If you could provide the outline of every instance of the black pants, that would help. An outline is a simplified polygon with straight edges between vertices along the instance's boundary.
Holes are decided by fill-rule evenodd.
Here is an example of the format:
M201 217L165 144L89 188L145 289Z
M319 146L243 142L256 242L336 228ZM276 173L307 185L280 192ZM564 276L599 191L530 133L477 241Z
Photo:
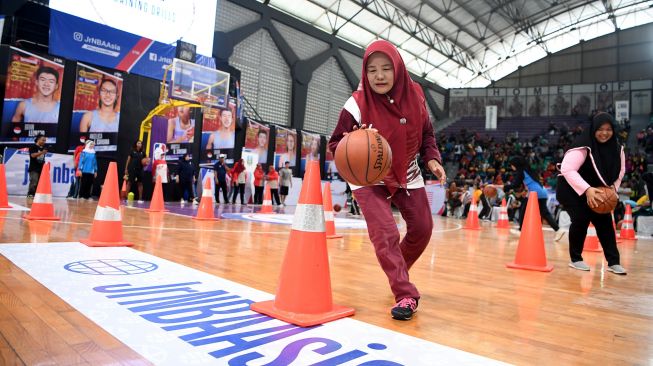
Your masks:
M83 198L87 199L91 197L91 193L94 180L94 174L92 173L83 173L81 179L80 197Z
M277 203L275 203L275 205L279 205L281 204L278 192L279 190L276 188L271 188L272 201Z
M571 225L569 231L569 250L571 261L574 262L583 260L582 253L588 228L590 222L594 225L606 259L609 266L620 264L620 255L616 243L616 239L611 214L598 214L594 212L585 204L570 206L564 206L571 219Z
M29 174L28 196L34 196L38 185L38 182L40 178L41 171L40 170L38 171L30 171Z
M254 200L254 204L262 204L263 202L263 191L264 187L262 186L255 186L255 193Z
M244 205L244 199L245 185L244 183L242 184L238 184L238 186L235 186L234 189L233 201L231 202L235 204L236 202L237 195L240 194L240 200L242 205Z
M229 203L228 192L227 185L226 181L218 181L218 182L215 186L215 197L216 203L220 203L219 194L220 190L222 190L223 198L225 203Z
M481 200L483 204L483 208L480 212L478 217L482 219L489 219L491 215L492 211L492 207L490 204L489 200L482 194L480 197L480 202Z
M192 181L180 181L179 186L181 199L188 201L192 200L194 197L193 189L193 185Z
M539 209L540 216L556 231L560 230L558 224L549 211L546 204L548 199L542 198L538 199ZM521 231L525 216L528 199L524 199L521 203L520 212L519 222Z

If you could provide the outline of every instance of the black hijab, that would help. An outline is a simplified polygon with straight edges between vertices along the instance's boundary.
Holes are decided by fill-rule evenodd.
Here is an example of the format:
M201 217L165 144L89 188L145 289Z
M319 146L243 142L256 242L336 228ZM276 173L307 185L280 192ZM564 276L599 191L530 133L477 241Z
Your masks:
M519 181L523 181L524 177L524 172L528 173L531 178L539 183L539 174L532 171L528 162L524 157L520 156L516 156L511 159L509 163L515 167L517 176Z
M591 155L600 174L606 184L611 186L618 179L621 168L621 147L617 140L617 136L618 130L614 119L609 113L601 112L594 116L592 123L590 128L579 135L570 148L576 148L583 147L591 149ZM613 130L613 134L611 138L604 143L599 143L595 137L595 133L600 127L606 123L610 124Z

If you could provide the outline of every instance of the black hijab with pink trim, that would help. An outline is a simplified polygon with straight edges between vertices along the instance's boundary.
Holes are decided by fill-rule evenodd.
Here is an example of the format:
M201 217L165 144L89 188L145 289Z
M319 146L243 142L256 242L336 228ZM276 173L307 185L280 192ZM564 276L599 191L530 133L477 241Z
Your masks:
M369 45L364 53L362 76L358 90L352 94L361 112L361 124L372 125L388 142L391 148L393 161L390 174L383 180L392 193L398 186L405 187L407 178L407 167L419 150L422 139L412 135L422 134L423 121L429 118L425 103L425 98L420 85L412 80L409 75L402 58L395 46L384 40L378 40ZM392 62L394 73L394 83L392 89L385 95L378 94L371 89L367 75L366 68L369 56L378 51L386 55ZM403 117L408 122L404 124L399 123ZM417 146L409 141L419 140Z
M594 162L598 171L606 184L611 186L619 177L621 166L621 153L622 149L617 140L617 134L618 130L614 118L609 114L605 112L600 112L594 116L590 128L586 130L576 138L570 149L579 148L589 148ZM595 136L596 131L606 123L610 124L613 130L613 134L611 138L604 143L599 143Z

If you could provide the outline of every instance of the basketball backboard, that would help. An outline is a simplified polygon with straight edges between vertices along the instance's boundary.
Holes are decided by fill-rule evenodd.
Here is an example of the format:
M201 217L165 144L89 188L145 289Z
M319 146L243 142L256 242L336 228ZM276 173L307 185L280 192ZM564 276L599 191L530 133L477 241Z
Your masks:
M217 108L227 108L228 102L229 74L225 72L175 58L172 65L172 71L171 84L169 90L171 99L177 99L192 102L200 102L205 105Z

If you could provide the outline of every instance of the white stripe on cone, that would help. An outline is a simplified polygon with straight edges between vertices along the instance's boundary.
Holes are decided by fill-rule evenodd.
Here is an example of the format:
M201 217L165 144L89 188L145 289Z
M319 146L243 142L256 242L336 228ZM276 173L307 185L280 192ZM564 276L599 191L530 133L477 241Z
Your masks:
M587 231L587 236L597 236L597 235L595 227L589 227Z
M33 203L50 204L52 203L52 194L35 193L33 200Z
M270 206L272 205L272 201L270 200L264 200L263 203L264 206Z
M326 232L325 225L325 220L323 208L322 204L297 204L293 220L292 229L305 232Z
M633 225L632 221L624 220L624 222L622 224L622 230L627 229L633 229Z
M476 212L477 210L477 204L471 204L470 208L470 212Z
M93 220L106 221L121 221L121 213L119 209L118 210L114 208L110 207L104 207L98 206Z
M334 221L334 215L333 211L324 211L325 221Z
M212 190L210 189L203 189L202 196L203 197L213 197Z

